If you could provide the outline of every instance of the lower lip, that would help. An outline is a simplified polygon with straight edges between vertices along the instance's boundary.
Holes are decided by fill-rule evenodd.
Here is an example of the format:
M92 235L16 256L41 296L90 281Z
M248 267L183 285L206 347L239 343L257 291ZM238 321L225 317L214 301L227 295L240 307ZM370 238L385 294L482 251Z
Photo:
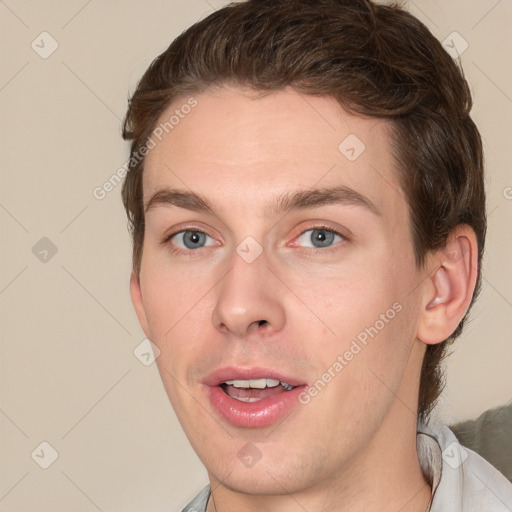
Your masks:
M226 394L220 386L208 386L207 391L208 397L213 407L221 417L229 423L237 427L254 428L259 428L272 425L283 419L290 413L294 406L299 406L298 396L305 387L305 385L295 387L291 390L270 397L264 398L256 402L243 402L233 398Z

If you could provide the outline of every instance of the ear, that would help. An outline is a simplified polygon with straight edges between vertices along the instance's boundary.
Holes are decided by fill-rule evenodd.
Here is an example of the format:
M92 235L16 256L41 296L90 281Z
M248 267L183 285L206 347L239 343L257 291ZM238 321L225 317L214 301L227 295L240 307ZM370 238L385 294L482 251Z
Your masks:
M428 276L423 287L422 314L420 320L417 338L427 345L436 344L448 338L455 330L467 311L470 304L476 283L478 266L478 247L475 233L471 227L465 224L457 226L450 235L445 248L436 252L432 257L434 269Z
M130 294L132 302L140 324L146 338L150 339L147 319L144 305L142 295L140 283L140 278L132 271L130 279Z

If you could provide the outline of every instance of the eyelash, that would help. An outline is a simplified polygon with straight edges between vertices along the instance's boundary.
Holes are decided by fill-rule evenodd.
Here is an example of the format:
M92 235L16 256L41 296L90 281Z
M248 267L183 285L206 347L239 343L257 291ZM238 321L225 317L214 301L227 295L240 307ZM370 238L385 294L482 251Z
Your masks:
M327 231L339 236L344 240L341 241L348 241L347 235L346 236L330 226L324 225L317 225L309 228L301 232L296 238L300 238L305 233L309 231L319 230L322 231ZM179 234L188 232L201 233L207 236L211 236L203 230L196 228L189 228L187 229L183 229L164 236L161 242L163 245L167 245L173 237ZM193 257L193 253L197 252L199 249L190 249L186 250L173 247L172 246L171 251L173 254L186 255ZM308 252L315 254L322 252L323 253L329 252L336 246L329 246L331 247L322 248L308 247Z

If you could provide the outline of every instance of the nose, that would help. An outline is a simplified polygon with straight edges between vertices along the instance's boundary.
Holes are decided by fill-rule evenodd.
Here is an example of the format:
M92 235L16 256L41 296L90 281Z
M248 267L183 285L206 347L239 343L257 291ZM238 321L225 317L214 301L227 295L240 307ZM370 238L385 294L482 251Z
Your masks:
M270 335L282 329L285 323L285 311L283 301L283 285L269 268L267 259L264 252L250 264L235 252L232 257L230 269L216 289L217 294L214 309L212 315L212 321L215 328L223 333L234 337L243 338L253 334L261 334Z

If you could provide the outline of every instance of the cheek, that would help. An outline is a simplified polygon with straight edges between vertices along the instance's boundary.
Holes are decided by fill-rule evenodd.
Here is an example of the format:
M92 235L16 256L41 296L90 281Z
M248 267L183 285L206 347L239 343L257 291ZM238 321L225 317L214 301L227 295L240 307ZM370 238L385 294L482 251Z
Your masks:
M142 280L142 293L150 331L150 338L160 350L160 355L156 361L160 372L169 394L173 393L174 377L181 382L188 382L187 368L191 367L204 349L205 334L211 325L212 311L213 307L211 294L212 284L204 278L195 278L177 270L162 272L148 262L147 269Z
M161 343L183 323L190 320L189 316L198 312L203 305L202 300L209 288L207 282L200 276L190 276L178 268L163 267L157 258L148 257L143 263L141 271L141 288L144 305L153 340L156 344Z
M318 317L322 320L326 328L330 328L331 334L341 338L354 337L379 320L381 314L385 314L399 298L399 291L388 280L381 277L386 272L368 271L353 267L337 275L332 275L325 281L325 286L320 288L317 282L301 280L296 282L296 286L302 286L301 296L304 297L304 303L312 305L311 309L318 313ZM389 315L394 315L392 310Z
M340 355L343 359L344 372L353 375L357 381L361 375L367 375L369 385L376 378L369 373L370 368L378 375L382 374L387 376L394 382L407 363L407 357L413 340L414 312L404 306L405 300L403 282L391 264L384 268L374 265L354 265L350 270L337 277L333 275L326 281L326 285L320 289L311 282L297 279L294 286L301 286L301 297L306 305L311 305L317 316L308 315L296 321L302 326L301 331L309 333L304 339L313 339L323 348L315 354L318 371L323 372L335 363ZM299 311L304 311L303 304L296 304L293 315L300 318ZM390 373L396 369L396 376L392 377ZM351 372L344 371L349 365Z

